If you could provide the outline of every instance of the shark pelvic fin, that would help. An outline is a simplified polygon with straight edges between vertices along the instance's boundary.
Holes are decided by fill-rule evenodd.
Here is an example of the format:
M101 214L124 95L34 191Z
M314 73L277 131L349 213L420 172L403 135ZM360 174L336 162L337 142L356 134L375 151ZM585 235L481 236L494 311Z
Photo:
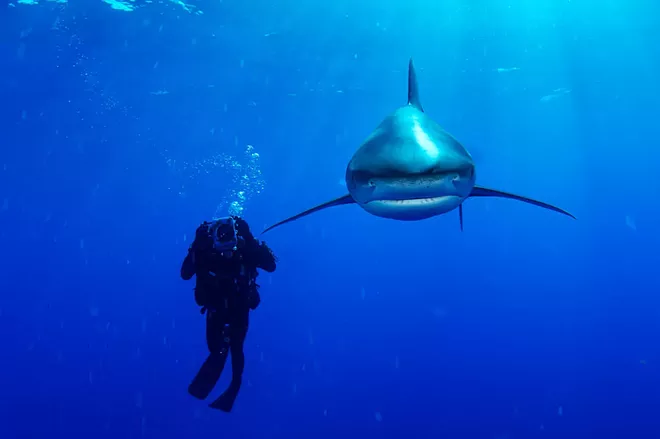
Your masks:
M570 217L576 219L571 213L552 205L543 202L517 195L513 194L477 186L474 187L469 197L492 197L507 198L523 202L547 209Z
M277 227L286 223L291 222L319 211L331 207L356 203L353 199L350 194L348 194L338 198L319 205L302 212L296 215L286 219L268 227L261 233L265 233Z
M408 104L423 112L424 111L420 101L418 85L417 77L413 63L413 59L411 57L409 61L408 82Z
M459 207L459 217L460 227L461 233L463 230L463 204L460 204Z

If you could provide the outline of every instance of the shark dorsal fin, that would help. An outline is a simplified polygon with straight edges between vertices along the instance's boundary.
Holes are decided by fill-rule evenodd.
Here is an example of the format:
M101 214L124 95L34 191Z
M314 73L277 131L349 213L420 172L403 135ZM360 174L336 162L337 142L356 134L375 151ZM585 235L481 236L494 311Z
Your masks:
M413 60L411 57L409 61L408 84L408 104L423 112L424 111L420 100L419 95L418 84L415 69L413 64Z

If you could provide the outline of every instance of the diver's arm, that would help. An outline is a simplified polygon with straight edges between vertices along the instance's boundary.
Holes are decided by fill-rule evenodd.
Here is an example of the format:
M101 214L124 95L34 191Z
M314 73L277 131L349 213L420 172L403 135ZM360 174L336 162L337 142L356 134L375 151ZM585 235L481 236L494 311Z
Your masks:
M187 280L191 279L195 274L200 265L203 265L203 261L205 252L212 244L208 231L208 227L206 222L203 222L197 229L195 233L195 238L189 248L188 253L182 264L181 271L181 275L182 279Z
M276 270L276 258L268 246L264 243L252 238L246 242L243 254L243 260L248 264L256 268L260 268L270 273Z
M188 253L183 262L181 268L181 276L183 280L188 280L192 278L195 273L195 253L191 246L188 251Z
M276 267L276 258L271 249L267 246L265 242L258 242L255 251L255 258L254 262L256 267L262 269L267 272L271 273L275 271Z

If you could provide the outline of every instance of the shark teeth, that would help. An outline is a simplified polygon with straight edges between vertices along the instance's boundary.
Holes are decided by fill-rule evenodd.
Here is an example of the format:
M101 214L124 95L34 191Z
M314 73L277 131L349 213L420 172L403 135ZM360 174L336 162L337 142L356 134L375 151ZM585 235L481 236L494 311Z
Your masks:
M376 202L391 205L415 205L428 204L435 203L447 197L445 195L440 197L418 198L413 199L397 200L375 200Z

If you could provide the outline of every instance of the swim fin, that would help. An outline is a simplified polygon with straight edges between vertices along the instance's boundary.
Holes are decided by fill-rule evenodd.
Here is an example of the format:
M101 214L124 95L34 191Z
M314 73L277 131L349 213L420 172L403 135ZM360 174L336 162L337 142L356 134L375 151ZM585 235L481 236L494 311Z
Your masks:
M218 409L224 412L229 413L232 409L240 388L240 385L235 385L232 383L226 391L221 394L218 398L209 405L209 407L214 409Z
M222 353L212 354L209 355L188 388L188 392L194 397L203 400L210 394L220 377L224 368L228 354L228 350L225 349Z

